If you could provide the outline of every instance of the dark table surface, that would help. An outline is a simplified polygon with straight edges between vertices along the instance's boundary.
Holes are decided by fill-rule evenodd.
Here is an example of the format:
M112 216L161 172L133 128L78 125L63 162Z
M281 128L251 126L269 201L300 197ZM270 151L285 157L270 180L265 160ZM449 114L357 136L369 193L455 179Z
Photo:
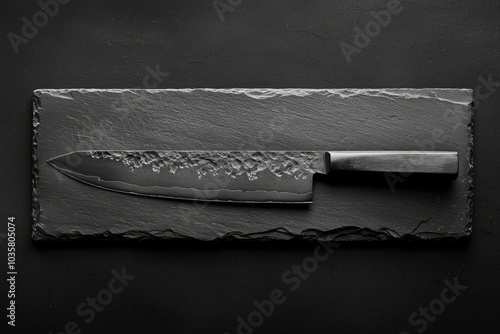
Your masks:
M386 1L216 1L197 1L89 1L62 1L57 7L49 0L45 6L46 15L40 13L41 6L34 1L1 2L0 26L2 31L0 108L1 164L0 240L2 276L7 277L7 217L15 216L17 232L16 333L139 333L233 333L239 332L270 333L415 333L422 328L427 333L497 333L500 329L498 276L500 272L499 205L498 142L494 139L500 118L499 19L499 1L411 1L399 5ZM456 87L476 90L474 227L471 239L464 243L402 243L352 244L339 248L307 276L293 273L293 268L314 254L316 243L210 243L188 242L148 243L38 243L31 241L31 93L36 88L81 88L290 87L313 88ZM267 317L259 318L257 304L268 298L276 288L284 292L285 300ZM123 270L129 276L121 290L112 285ZM1 280L3 313L8 305L6 279ZM94 297L104 302L94 311L89 305ZM297 278L294 292L283 276ZM256 325L240 326L238 316ZM448 285L459 284L455 299ZM11 329L4 314L1 328ZM394 10L390 17L379 12L388 8ZM369 36L354 37L367 27ZM346 57L342 49L352 52Z

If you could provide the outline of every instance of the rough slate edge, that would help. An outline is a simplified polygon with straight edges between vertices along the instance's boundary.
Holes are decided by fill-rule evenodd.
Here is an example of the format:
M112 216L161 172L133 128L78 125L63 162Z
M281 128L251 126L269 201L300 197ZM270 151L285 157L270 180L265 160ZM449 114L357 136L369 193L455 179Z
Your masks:
M32 156L33 161L32 176L32 208L33 228L32 239L37 240L46 240L55 239L59 240L84 239L117 239L185 239L195 239L189 236L180 235L172 231L169 237L153 235L143 231L144 237L137 236L137 230L132 237L128 235L111 234L109 231L100 235L82 236L77 233L63 238L57 238L47 235L36 227L36 223L39 219L41 209L37 194L37 185L39 174L37 151L37 140L39 121L39 109L41 105L40 97L43 92L59 95L70 94L72 97L71 91L88 92L99 92L104 91L125 92L136 89L40 89L33 92L33 125ZM376 231L368 228L350 227L342 227L329 231L317 230L290 235L285 229L284 234L289 234L289 239L317 240L353 241L360 240L364 241L397 239L404 240L433 240L417 234L405 235L401 237L396 237L389 231L383 229ZM467 203L468 210L464 211L467 222L464 235L455 236L451 234L445 237L441 236L438 240L459 240L470 236L472 232L473 198L473 156L474 152L473 147L474 104L471 97L469 108L470 119L467 128L469 139L467 157L469 169L467 175L467 180L469 184ZM152 92L164 91L201 90L234 93L268 93L272 91L277 94L291 95L310 94L306 91L322 91L331 89L213 89L209 88L203 89L158 89L148 90ZM243 234L236 232L227 234L214 240L229 240L238 239L283 240L283 232L279 228L255 233ZM390 93L392 89L333 89L337 93L377 95L381 90L385 93ZM407 91L412 97L412 89L393 89L400 92ZM473 91L469 89L456 89L468 92L472 98ZM437 89L443 91L447 89Z
M468 155L467 157L469 165L468 177L469 187L468 205L469 209L468 213L468 223L466 227L466 237L470 237L472 232L473 218L473 200L474 186L473 182L474 172L474 151L473 140L474 118L474 102L472 101L469 107L470 114L471 116L470 121L467 127L469 139L468 151ZM473 90L470 90L471 94L473 94Z
M37 150L37 140L38 134L39 118L38 109L40 105L40 92L35 91L33 95L33 111L32 128L33 132L32 145L32 214L33 226L32 237L34 238L35 234L37 233L36 228L36 222L39 221L40 211L40 205L38 200L37 191L37 185L39 176L39 172Z

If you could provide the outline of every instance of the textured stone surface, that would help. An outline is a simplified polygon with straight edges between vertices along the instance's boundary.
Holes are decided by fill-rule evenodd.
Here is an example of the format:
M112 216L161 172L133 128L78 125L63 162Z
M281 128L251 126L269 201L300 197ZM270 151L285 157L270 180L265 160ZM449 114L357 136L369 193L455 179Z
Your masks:
M471 161L472 95L471 90L425 89L361 90L357 89L327 90L186 89L178 90L37 90L34 98L33 239L115 238L190 238L208 240L224 238L264 239L315 238L336 238L340 240L380 240L394 238L415 238L428 239L465 237L471 233L472 179ZM106 191L81 183L63 175L47 164L47 160L73 151L86 150L424 150L459 151L460 171L457 180L422 175L334 173L315 177L313 203L308 205L256 205L190 202L141 197Z

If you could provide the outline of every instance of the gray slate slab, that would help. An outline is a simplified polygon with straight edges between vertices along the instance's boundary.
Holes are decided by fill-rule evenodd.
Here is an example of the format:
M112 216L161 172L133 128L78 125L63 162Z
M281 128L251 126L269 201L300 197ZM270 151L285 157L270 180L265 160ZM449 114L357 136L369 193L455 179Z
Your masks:
M44 90L34 91L33 182L33 239L38 240L96 238L159 239L186 238L209 240L230 238L253 239L292 239L381 240L397 238L438 239L443 238L462 238L470 235L472 224L472 91L465 89L319 89L192 89L170 90L106 90L86 89ZM456 180L433 176L370 173L366 174L338 173L315 178L313 203L306 205L290 205L203 203L142 197L102 190L76 181L60 173L45 162L50 158L77 150L407 150L437 150L458 151L460 156L460 171Z

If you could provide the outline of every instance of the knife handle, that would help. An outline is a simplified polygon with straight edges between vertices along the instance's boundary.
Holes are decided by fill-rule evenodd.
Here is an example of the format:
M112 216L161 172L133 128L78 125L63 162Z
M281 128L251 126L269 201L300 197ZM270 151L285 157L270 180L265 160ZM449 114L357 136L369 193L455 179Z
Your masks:
M458 173L458 153L445 151L328 151L330 166L330 170L355 171L384 172L411 173L430 173L447 174L456 176Z

